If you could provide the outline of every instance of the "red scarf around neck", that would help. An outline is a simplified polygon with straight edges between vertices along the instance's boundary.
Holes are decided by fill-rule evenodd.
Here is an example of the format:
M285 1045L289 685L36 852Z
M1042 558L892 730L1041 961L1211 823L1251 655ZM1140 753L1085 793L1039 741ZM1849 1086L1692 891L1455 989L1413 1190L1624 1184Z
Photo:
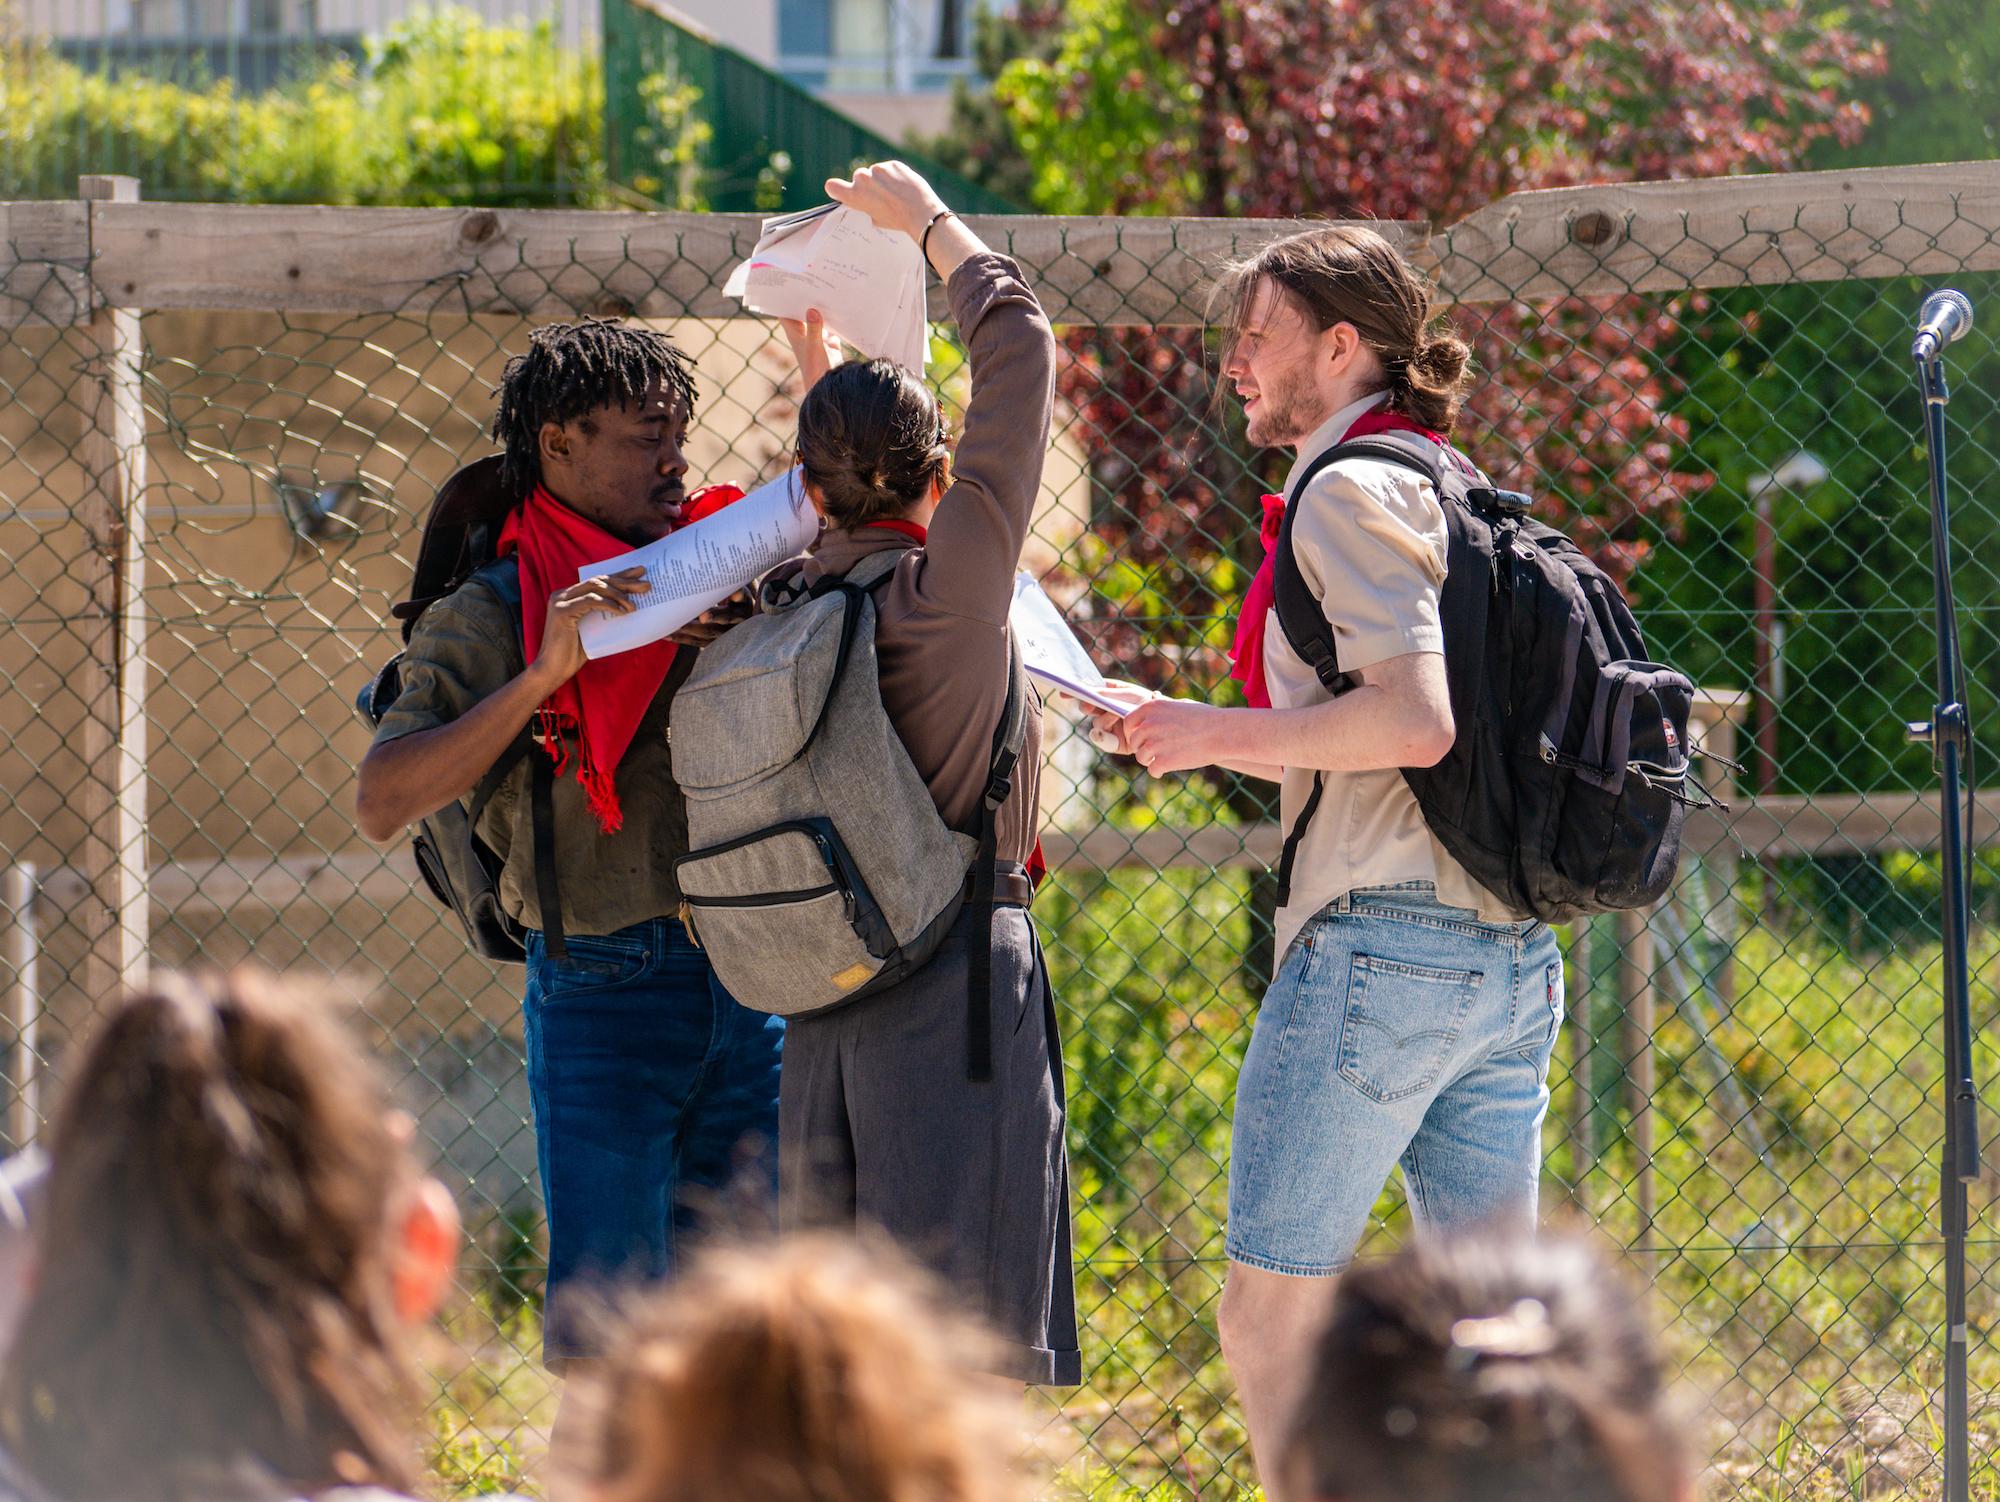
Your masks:
M569 767L574 744L576 776L602 834L616 834L624 824L615 781L616 770L670 671L677 649L670 640L591 660L547 699L537 713L544 746L559 776ZM580 568L629 551L631 547L538 486L506 519L498 544L499 555L518 554L520 568L524 643L529 663L538 656L552 594L577 582ZM733 486L710 486L691 495L681 525L706 517L743 494Z
M1270 708L1271 702L1264 667L1264 646L1269 614L1275 602L1275 575L1273 559L1286 507L1284 495L1264 494L1261 529L1264 557L1240 605L1231 654L1233 677L1244 684L1246 702L1252 708ZM1362 414L1338 441L1342 442L1388 432L1412 432L1450 451L1446 437L1418 425L1402 415L1377 408Z

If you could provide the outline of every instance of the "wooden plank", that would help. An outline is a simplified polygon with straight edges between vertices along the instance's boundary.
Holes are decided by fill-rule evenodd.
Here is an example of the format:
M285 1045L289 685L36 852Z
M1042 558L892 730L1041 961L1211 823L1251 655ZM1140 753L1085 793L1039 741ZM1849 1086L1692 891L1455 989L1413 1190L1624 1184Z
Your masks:
M85 645L85 666L76 684L85 706L81 743L84 766L78 804L85 831L79 856L89 895L73 914L88 938L83 977L84 994L98 1000L143 980L149 951L147 776L145 557L147 533L145 512L146 460L141 378L143 348L138 312L105 306L89 321L88 420L80 453L88 484L78 512L91 546L76 565L89 591L89 614L75 626ZM81 179L82 198L132 203L140 185L130 177L96 176Z
M88 274L90 248L88 212L84 204L73 201L0 203L0 326L39 325L69 326L90 318L92 304Z
M152 867L145 885L153 906L163 913L229 912L239 908L275 909L306 901L329 907L357 900L384 907L422 889L407 846L388 849L174 861ZM1863 849L1931 850L1937 847L1937 800L1934 794L1891 793L1817 798L1772 798L1725 819L1702 815L1691 821L1690 844L1741 837L1747 854L1855 853ZM1103 825L1086 832L1049 830L1042 840L1052 871L1074 874L1094 869L1247 870L1274 865L1283 844L1280 826L1262 822L1250 825L1152 826L1138 833ZM36 904L53 919L61 919L88 895L84 875L72 867L45 872ZM1980 846L2000 846L2000 788L1981 792L1976 832ZM1828 833L1844 828L1844 839Z
M95 205L92 232L100 294L126 307L253 308L292 312L500 313L536 317L628 312L652 318L745 316L720 290L728 271L755 243L756 216L515 210L139 204ZM1448 298L1473 302L2000 269L2000 162L1545 190L1508 197L1432 238L1417 223L1377 225L1422 263L1435 267ZM1057 323L1184 326L1200 324L1214 271L1280 236L1309 227L1304 221L971 216L973 228L1024 263Z
M1891 850L1929 853L1939 847L1939 802L1937 793L1890 792L1740 800L1732 811L1696 811L1689 816L1683 848L1690 854L1757 858L1808 855L1849 855ZM1156 824L1136 833L1106 825L1085 831L1049 831L1043 838L1051 869L1248 869L1274 866L1282 847L1282 831L1274 821L1242 826L1212 825L1189 828ZM2000 788L1980 792L1973 833L1979 847L2000 846Z
M1019 260L1054 324L1179 327L1202 326L1215 277L1232 261L1248 257L1270 242L1315 226L1298 220L967 216L967 223L989 244ZM1416 253L1429 232L1422 222L1379 221L1369 224L1403 250ZM932 318L949 316L939 290L932 289Z
M366 901L380 910L417 893L429 902L406 844L389 851L359 850L330 855L293 855L174 861L153 868L147 886L150 902L162 914L202 915L250 909L282 909L304 901L330 908L352 901ZM71 867L47 872L40 885L36 907L58 921L88 894L85 874Z
M719 291L729 270L755 242L755 216L568 211L227 205L105 204L93 208L95 275L103 296L124 307L459 316L492 313L552 318L583 314L726 317L742 311Z
M256 309L303 313L505 314L549 319L594 314L719 318L752 316L720 291L729 272L754 246L760 220L752 215L465 209L403 209L124 203L93 206L95 273L103 296L118 305L140 308ZM1303 226L1293 221L968 216L974 230L1024 263L1055 323L1199 325L1212 275L1228 261ZM1420 244L1422 225L1377 225L1399 243ZM932 287L932 316L947 314L941 288Z
M2000 161L1557 189L1517 194L1486 207L1433 238L1431 248L1441 286L1452 300L1470 303L1820 281L1911 275L1940 276L2000 268Z
M1734 851L1741 856L1757 858L1805 855L1852 855L1892 850L1925 853L1940 847L1940 798L1935 791L1745 799L1734 813L1706 812L1690 817L1685 845L1692 853ZM2000 788L1980 791L1973 826L1974 843L1981 847L2000 845Z

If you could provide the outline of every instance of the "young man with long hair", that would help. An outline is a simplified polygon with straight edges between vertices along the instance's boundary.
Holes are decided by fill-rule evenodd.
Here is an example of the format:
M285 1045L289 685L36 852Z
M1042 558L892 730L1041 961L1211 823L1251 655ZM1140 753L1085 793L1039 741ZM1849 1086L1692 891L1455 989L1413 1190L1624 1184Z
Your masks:
M1317 469L1314 462L1344 440L1388 432L1416 433L1457 464L1448 442L1467 387L1468 346L1435 323L1428 286L1386 239L1366 228L1330 225L1274 243L1235 271L1224 289L1230 309L1222 369L1245 408L1251 442L1295 450L1286 497L1298 570L1329 624L1348 691L1332 693L1279 628L1268 572L1251 589L1238 636L1238 666L1251 707L1227 709L1163 697L1099 727L1155 774L1216 764L1280 783L1283 827L1296 833L1288 897L1276 913L1277 972L1263 1000L1239 1079L1230 1170L1227 1276L1219 1329L1267 1487L1287 1499L1272 1463L1305 1374L1307 1348L1388 1176L1400 1164L1414 1217L1424 1228L1534 1218L1550 1055L1562 1010L1562 964L1553 934L1483 891L1432 837L1400 769L1434 765L1455 743L1438 600L1446 568L1446 521L1433 484L1381 458L1343 457Z

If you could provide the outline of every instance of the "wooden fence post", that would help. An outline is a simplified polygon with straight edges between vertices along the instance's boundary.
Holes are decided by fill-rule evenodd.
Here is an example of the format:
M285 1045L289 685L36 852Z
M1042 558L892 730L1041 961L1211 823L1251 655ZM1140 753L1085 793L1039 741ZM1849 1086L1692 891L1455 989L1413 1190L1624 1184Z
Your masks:
M1698 746L1712 753L1712 759L1697 760L1694 768L1717 801L1733 805L1739 792L1730 765L1736 758L1739 725L1749 706L1752 695L1743 690L1706 688L1696 691L1690 728ZM1733 1012L1737 994L1734 949L1742 931L1735 889L1738 873L1738 856L1726 841L1709 854L1699 857L1708 867L1706 910L1692 915L1695 922L1713 939L1718 959L1713 973L1698 978L1713 985L1725 1012Z
M1655 1047L1654 953L1648 909L1622 911L1616 915L1619 949L1617 973L1625 1036L1624 1056L1631 1118L1630 1135L1633 1151L1633 1197L1638 1216L1632 1243L1649 1278L1658 1272L1652 1248L1656 1203L1653 1100L1656 1088Z
M8 1133L11 1148L16 1152L36 1142L40 1123L40 1023L42 1013L39 934L35 905L38 894L37 869L31 862L8 865L0 875L0 905L6 909L9 930L7 953L12 1005L11 1070Z
M89 548L82 562L91 601L80 629L86 644L82 746L84 773L78 804L85 828L79 865L89 892L77 911L88 942L82 980L87 1005L100 1005L121 987L136 984L144 975L149 947L146 694L147 666L144 597L146 453L141 381L142 340L138 311L99 305L86 330L91 343L89 415L81 454L89 484L80 510ZM81 177L78 196L88 203L138 201L141 185L130 176Z
M1591 1213L1589 1181L1599 1158L1595 1079L1597 1074L1596 1041L1591 1012L1593 989L1593 925L1589 916L1574 920L1564 973L1566 1018L1571 1038L1570 1103L1567 1130L1571 1155L1570 1201L1580 1212Z

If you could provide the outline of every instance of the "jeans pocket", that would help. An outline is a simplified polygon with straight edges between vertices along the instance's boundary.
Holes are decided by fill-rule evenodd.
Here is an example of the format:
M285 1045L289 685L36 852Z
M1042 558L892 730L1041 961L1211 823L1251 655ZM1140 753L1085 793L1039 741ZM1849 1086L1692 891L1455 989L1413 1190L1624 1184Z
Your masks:
M1524 985L1536 988L1536 993L1522 998L1524 1018L1519 1034L1524 1040L1516 1051L1523 1057L1537 1060L1545 1076L1552 1055L1564 1012L1563 969L1560 957L1547 962L1540 971L1523 977Z
M648 938L637 934L619 933L608 935L565 935L566 957L560 961L550 960L539 934L531 940L530 964L537 973L539 999L545 1003L559 1002L565 996L628 985L644 975L652 962L652 946Z
M1341 1027L1339 1074L1349 1083L1378 1103L1399 1100L1435 1085L1484 980L1483 972L1421 966L1355 952L1352 961Z

